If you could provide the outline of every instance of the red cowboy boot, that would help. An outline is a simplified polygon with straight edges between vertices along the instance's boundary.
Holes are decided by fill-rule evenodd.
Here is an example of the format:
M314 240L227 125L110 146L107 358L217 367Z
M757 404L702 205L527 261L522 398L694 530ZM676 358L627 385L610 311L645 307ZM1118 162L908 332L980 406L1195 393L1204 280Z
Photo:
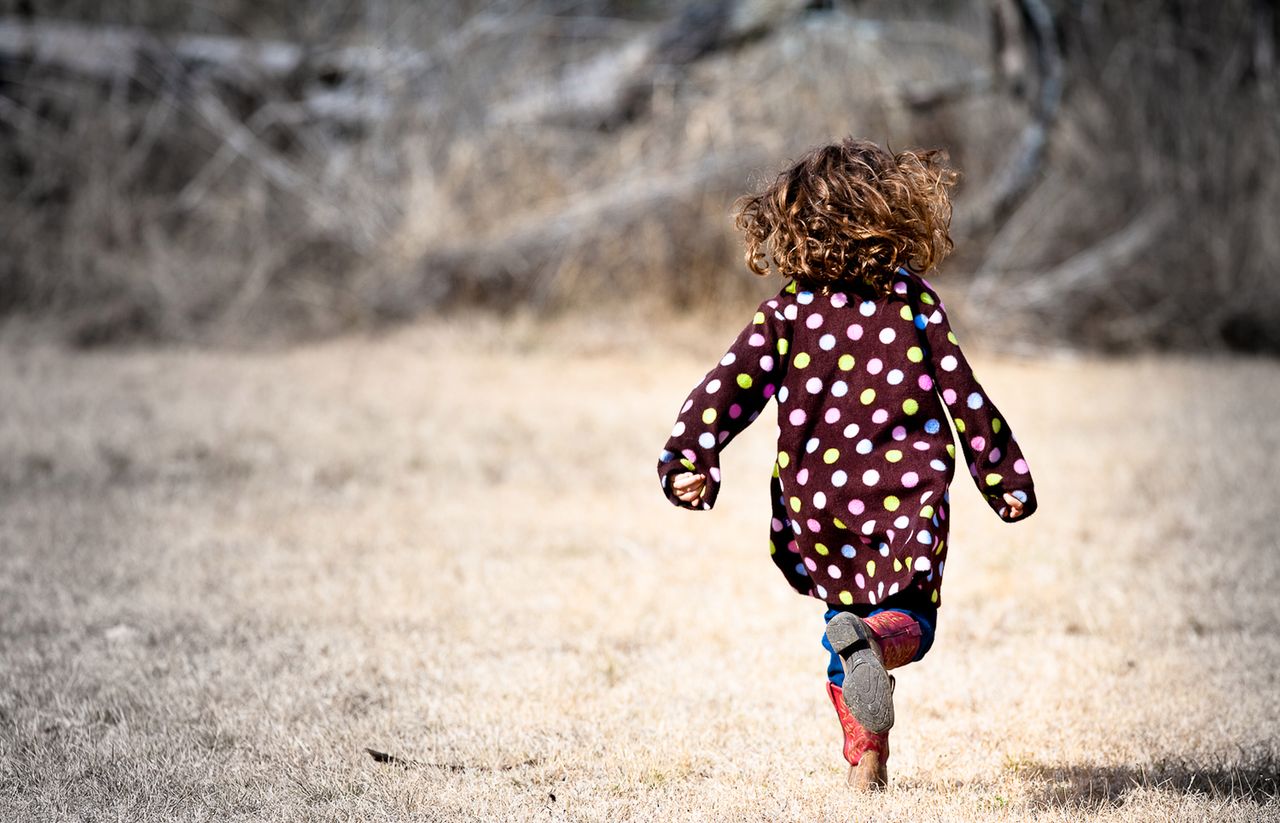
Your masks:
M847 781L851 787L864 791L884 789L888 786L887 760L889 756L889 744L888 733L873 734L860 725L849 710L844 701L841 688L828 681L827 690L839 718L844 738L843 756L850 764Z
M842 660L845 674L843 694L847 707L860 724L871 733L886 733L894 723L891 679L886 670L909 663L918 649L922 630L915 620L902 612L885 611L864 619L847 612L838 614L827 623L826 635L831 647Z
M889 670L910 663L918 650L921 639L921 627L917 621L905 613L890 610L878 613L863 620L878 643L884 667Z

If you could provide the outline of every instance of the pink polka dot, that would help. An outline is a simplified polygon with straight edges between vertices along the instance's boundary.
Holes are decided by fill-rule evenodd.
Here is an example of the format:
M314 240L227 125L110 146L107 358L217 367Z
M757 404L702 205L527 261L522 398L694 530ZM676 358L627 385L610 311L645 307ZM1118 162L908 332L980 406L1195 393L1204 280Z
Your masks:
M979 452L985 448L986 442L982 436L976 436L971 439L970 444L973 450Z
M788 541L787 547L788 551L792 553L798 553L798 546L796 540Z
M729 410L729 414L730 418L736 419L741 416L742 412L742 407L738 404L735 403L730 406Z
M681 452L683 456L688 459L692 462L696 461L696 453L690 449L686 449Z
M855 583L859 589L865 588L865 579L862 573L855 573Z
M828 567L828 574L831 578L835 579L839 579L842 573L838 566L833 564Z
M931 390L933 386L932 378L926 374L922 374L918 379L918 384L921 389L925 391Z
M848 505L848 509L851 514L858 515L862 514L865 510L865 505L862 500L854 499L849 501Z
M906 439L906 428L900 425L893 428L892 432L892 436L894 440L900 441Z
M928 450L929 444L925 441L918 440L913 443L913 447L919 451L923 451Z
M776 518L771 519L771 525L772 531L779 532L783 529L783 522Z
M753 333L748 339L748 344L754 347L759 347L764 345L765 339L760 333Z
M817 566L815 561L810 558L805 557L803 561L805 566L811 571L816 571Z
M867 363L866 368L867 372L873 375L879 374L883 367L883 362L878 358L873 358Z
M711 467L709 471L709 475L712 480L716 482L719 482L721 478L721 473L718 467Z
M862 337L863 329L861 325L857 323L854 323L849 326L847 330L847 336L852 340L858 340Z
M793 425L798 426L802 425L806 419L806 414L802 409L796 408L791 411L788 417L789 422Z
M775 386L772 384L767 384L763 390L762 394L765 399L772 397L775 391Z
M759 359L760 366L763 371L772 371L774 364L774 360L772 356L768 355L764 355Z
M809 527L810 531L815 533L821 531L821 526L820 522L815 519L809 519L807 522L807 526Z
M919 475L915 472L907 472L902 475L902 483L905 488L914 488L919 482Z
M1024 459L1019 458L1014 464L1013 467L1015 471L1020 474L1028 474L1029 470L1028 466Z
M888 420L888 412L884 409L876 409L872 415L872 420L874 423L881 424Z
M801 485L806 485L809 475L809 470L806 468L799 471L797 475L797 482Z
M833 294L830 301L832 306L836 308L840 308L847 304L848 300L847 295L843 292L838 292Z
M816 313L809 315L805 324L811 329L815 329L821 326L823 322L823 318L821 314Z
M948 388L943 390L943 399L948 405L956 403L957 393L952 389Z
M832 407L827 410L824 417L825 421L829 424L833 424L839 421L841 414L839 408Z

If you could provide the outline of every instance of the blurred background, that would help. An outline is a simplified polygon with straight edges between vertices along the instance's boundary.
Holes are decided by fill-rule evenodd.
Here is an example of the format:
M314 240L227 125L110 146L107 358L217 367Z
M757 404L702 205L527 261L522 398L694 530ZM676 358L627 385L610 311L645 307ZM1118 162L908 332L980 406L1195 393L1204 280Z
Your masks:
M529 0L425 3L408 0L0 0L0 317L84 346L128 340L236 342L301 339L467 307L499 312L682 313L747 306L776 287L745 274L729 204L810 146L850 134L901 147L944 147L964 174L955 221L956 254L943 266L961 310L980 302L982 330L1008 341L1104 349L1165 348L1280 352L1280 230L1280 108L1277 104L1278 7L1274 0L947 0L941 3L858 0Z

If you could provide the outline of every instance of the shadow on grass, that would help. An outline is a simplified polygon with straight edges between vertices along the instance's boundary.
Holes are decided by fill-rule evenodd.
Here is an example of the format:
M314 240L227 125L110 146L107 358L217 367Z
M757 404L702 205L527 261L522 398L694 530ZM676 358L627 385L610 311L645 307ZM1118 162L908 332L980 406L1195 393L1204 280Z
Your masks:
M1280 797L1280 764L1275 753L1264 753L1244 758L1235 765L1208 765L1187 761L1164 761L1132 766L1052 766L1034 762L1019 763L1011 769L1036 787L1032 791L1033 798L1046 806L1081 808L1119 807L1125 804L1128 794L1136 789L1149 789L1186 795L1197 794L1210 798L1248 800L1260 805Z

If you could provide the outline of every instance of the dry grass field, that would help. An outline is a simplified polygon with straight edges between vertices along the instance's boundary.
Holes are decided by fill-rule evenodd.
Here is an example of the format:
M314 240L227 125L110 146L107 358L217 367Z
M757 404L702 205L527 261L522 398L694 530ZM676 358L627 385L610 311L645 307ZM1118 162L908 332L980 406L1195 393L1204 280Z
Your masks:
M974 350L977 372L1014 424L1039 484L1040 512L1020 525L1001 524L962 476L954 488L953 544L935 650L899 674L889 793L856 797L845 788L838 725L823 690L822 605L790 591L767 557L767 498L774 426L772 409L725 452L725 487L714 512L679 511L661 497L653 467L680 402L737 328L719 328L553 325L464 319L274 352L106 351L87 353L8 344L0 360L0 820L232 820L1280 820L1280 549L1274 517L1280 493L1280 363L1266 360L1015 358ZM394 753L407 764L374 763L364 747Z

